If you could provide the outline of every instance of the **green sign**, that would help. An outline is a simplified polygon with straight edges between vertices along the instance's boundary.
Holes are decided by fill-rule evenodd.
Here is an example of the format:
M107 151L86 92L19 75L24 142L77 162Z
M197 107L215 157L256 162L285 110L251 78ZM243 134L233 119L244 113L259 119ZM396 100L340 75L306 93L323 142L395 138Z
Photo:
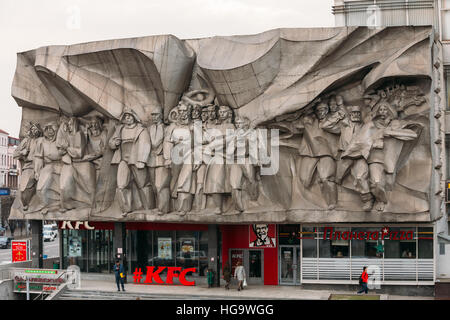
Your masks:
M27 273L40 274L57 274L57 271L55 270L48 270L32 269L27 269L23 272Z

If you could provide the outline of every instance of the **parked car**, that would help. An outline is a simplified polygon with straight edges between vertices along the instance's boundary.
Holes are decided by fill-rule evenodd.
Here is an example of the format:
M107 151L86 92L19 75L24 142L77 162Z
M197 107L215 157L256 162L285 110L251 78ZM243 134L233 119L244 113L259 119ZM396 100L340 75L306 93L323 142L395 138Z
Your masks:
M56 232L48 230L45 230L43 233L43 239L44 243L46 241L53 241L55 240L57 236Z
M10 248L11 246L11 242L12 238L11 237L7 237L4 236L0 237L0 248L5 249Z

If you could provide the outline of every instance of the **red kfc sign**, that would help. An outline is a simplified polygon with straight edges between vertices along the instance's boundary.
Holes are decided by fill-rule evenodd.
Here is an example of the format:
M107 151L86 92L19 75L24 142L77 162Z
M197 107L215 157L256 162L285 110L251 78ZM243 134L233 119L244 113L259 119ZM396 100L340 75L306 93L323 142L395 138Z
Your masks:
M29 241L25 240L26 241L14 240L11 243L12 258L12 262L15 262L28 261Z
M147 266L147 273L143 284L173 284L173 278L177 277L182 285L187 286L194 286L196 281L188 281L186 278L186 274L189 272L196 272L196 268L189 268L182 270L182 267L166 267L162 266L158 267L151 266ZM134 283L141 284L141 280L143 279L143 273L141 268L137 268L133 274ZM165 281L161 278L161 273L165 270L167 270L167 275Z

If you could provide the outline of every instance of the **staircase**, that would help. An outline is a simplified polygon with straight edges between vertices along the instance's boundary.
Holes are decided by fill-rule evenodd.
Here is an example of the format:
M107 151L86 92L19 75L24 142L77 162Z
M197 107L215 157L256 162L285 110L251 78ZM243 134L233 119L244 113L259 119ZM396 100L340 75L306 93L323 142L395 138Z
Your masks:
M80 290L70 290L66 289L64 292L53 300L180 300L187 299L191 300L218 299L224 299L224 297L204 296L183 296L171 294L157 294L141 293L122 291L118 292L104 291Z

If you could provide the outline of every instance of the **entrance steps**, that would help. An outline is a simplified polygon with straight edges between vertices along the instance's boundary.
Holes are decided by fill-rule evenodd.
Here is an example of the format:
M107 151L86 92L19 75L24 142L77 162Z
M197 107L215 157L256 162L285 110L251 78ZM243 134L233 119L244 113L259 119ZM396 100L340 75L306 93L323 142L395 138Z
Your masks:
M70 290L66 289L62 294L58 296L55 300L173 300L188 299L193 300L216 299L223 299L223 297L206 296L183 296L171 294L158 294L144 293L116 291L116 292L107 291L91 290Z

